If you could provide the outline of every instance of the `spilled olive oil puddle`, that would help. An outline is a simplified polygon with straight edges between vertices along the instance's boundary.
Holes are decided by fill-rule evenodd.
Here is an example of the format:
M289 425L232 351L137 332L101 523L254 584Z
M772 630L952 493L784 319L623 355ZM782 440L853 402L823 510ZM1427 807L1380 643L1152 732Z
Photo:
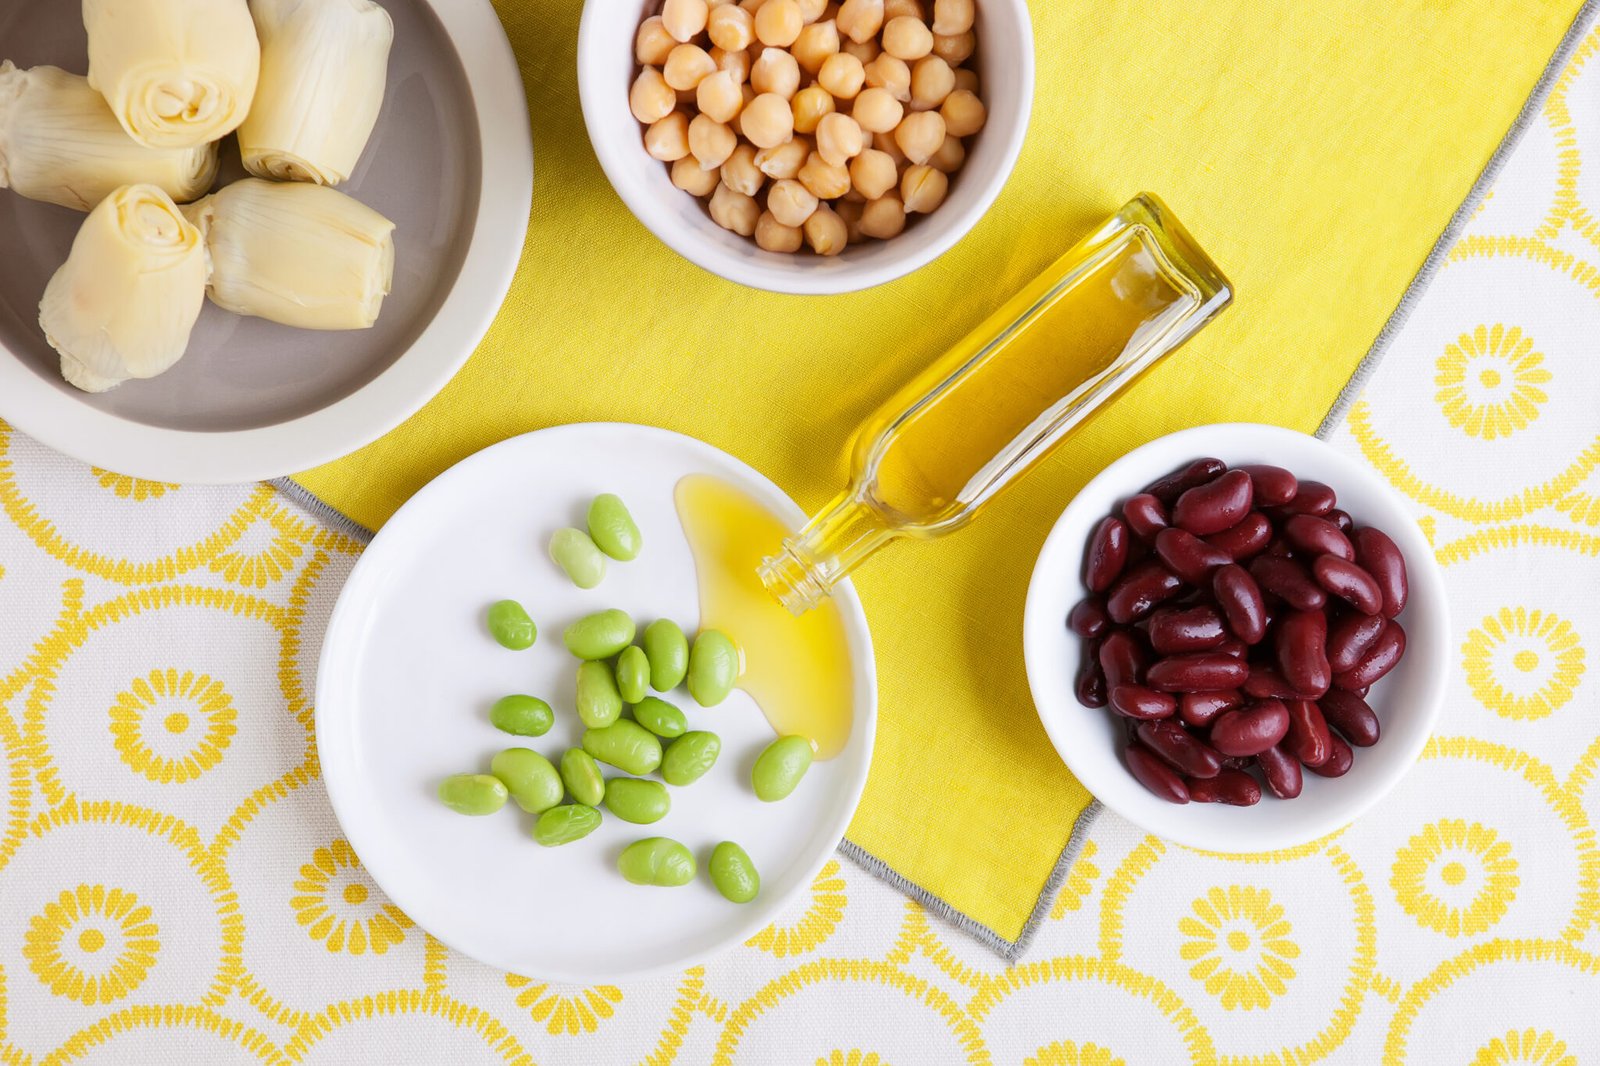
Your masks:
M803 616L793 616L765 588L756 572L764 557L776 552L792 531L766 508L735 487L715 477L697 474L684 477L675 488L675 504L696 564L701 604L701 627L724 631L740 647L745 668L737 684L755 700L778 735L801 734L813 740L818 759L831 759L843 750L852 728L854 686L849 645L840 608L829 599Z

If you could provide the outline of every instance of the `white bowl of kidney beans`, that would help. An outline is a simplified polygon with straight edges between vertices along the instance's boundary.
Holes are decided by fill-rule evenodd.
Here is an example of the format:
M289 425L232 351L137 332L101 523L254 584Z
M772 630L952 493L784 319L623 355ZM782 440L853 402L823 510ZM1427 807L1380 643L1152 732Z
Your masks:
M1442 703L1448 664L1448 621L1441 579L1430 548L1402 499L1373 471L1315 438L1271 425L1221 424L1181 431L1151 442L1105 468L1067 507L1041 550L1028 593L1023 641L1030 684L1045 731L1075 776L1106 805L1156 835L1192 846L1230 853L1270 851L1309 842L1346 825L1387 793L1419 757Z

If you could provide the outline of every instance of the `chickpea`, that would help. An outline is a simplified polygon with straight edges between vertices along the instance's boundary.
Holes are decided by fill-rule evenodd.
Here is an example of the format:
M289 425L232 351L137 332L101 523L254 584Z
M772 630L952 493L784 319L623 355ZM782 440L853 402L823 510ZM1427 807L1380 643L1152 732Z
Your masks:
M933 34L923 22L910 16L900 16L887 22L883 29L882 46L885 52L902 60L909 61L919 59L931 53L933 48Z
M728 52L738 52L750 47L754 40L754 20L750 13L731 3L718 6L710 12L708 23L709 36L713 44Z
M963 68L955 70L954 74L955 78L954 89L965 90L976 94L980 86L978 74L972 70Z
M928 55L917 61L912 67L910 87L911 91L911 106L914 111L930 110L938 107L955 88L956 74L945 61L936 55Z
M890 239L900 234L906 226L906 214L902 203L898 196L891 192L866 204L859 223L859 230L865 236L878 239Z
M742 85L749 80L751 68L751 61L747 51L727 51L713 46L709 53L719 70L731 74L736 85Z
M759 148L773 148L789 140L793 134L793 115L787 98L774 93L761 93L746 106L739 117L740 128L746 138Z
M853 99L861 89L865 78L862 61L849 53L841 52L828 57L818 73L818 84L835 99Z
M899 147L892 132L887 134L874 134L872 144L873 148L889 156L898 169L908 165L909 161Z
M850 162L849 173L853 187L867 200L877 199L894 188L899 181L896 161L886 153L876 149L867 149Z
M884 0L843 0L837 20L839 30L853 42L861 44L875 38L882 28L884 20Z
M844 165L862 151L864 146L864 137L862 129L854 119L836 112L823 117L817 129L816 138L816 150L825 161L833 165Z
M963 166L966 158L966 150L960 138L947 135L943 144L928 160L929 165L947 174L955 172Z
M776 220L770 211L762 212L755 226L755 240L759 247L770 252L792 253L798 251L803 244L803 234L799 228L784 225Z
M710 200L709 211L713 220L723 228L749 238L755 233L761 211L753 197L735 191L724 183L718 185Z
M880 133L892 131L898 126L904 115L904 108L889 91L883 88L875 87L862 90L856 98L851 114L861 128L867 132Z
M769 190L766 203L768 212L780 223L786 226L799 227L815 211L818 204L818 197L808 190L800 181L793 179L784 179L776 182Z
M819 86L814 85L798 92L792 102L795 132L806 134L813 134L824 116L836 110L833 97L825 90Z
M756 149L748 143L740 143L720 170L721 182L734 192L752 197L762 189L766 178L755 164Z
M828 0L798 0L803 22L808 25L831 18L825 13L830 5Z
M974 93L964 90L956 90L945 99L940 108L947 132L951 135L959 137L969 136L982 129L986 121L986 107Z
M848 169L828 163L814 151L799 172L798 181L817 198L824 200L836 199L850 190L852 180Z
M760 8L765 2L765 0L739 0L738 5L739 6L753 16L758 12Z
M924 8L919 0L885 0L885 22L897 17L909 17L921 21L926 21Z
M865 205L864 201L846 199L832 206L835 213L845 225L848 245L862 243L866 238L860 232L859 225Z
M932 52L944 59L953 67L959 66L975 52L976 40L974 33L969 31L965 33L951 36L935 35Z
M930 213L942 204L948 192L948 178L946 174L926 164L919 164L908 168L901 180L901 195L904 208L907 213Z
M741 111L751 103L758 94L751 85L747 81L740 86L742 99Z
M754 161L760 172L770 178L781 180L796 178L805 161L813 149L812 143L804 137L795 137L791 141L779 146L757 152Z
M914 164L925 163L942 144L946 136L945 122L939 112L930 111L914 113L906 117L894 131L895 142L906 157Z
M783 48L792 45L798 37L804 24L803 17L797 0L768 0L755 14L754 26L757 39L769 47Z
M760 58L754 64L751 71L751 83L758 93L773 93L787 101L794 96L799 87L800 75L798 63L791 54L779 48L769 47L762 51Z
M841 197L839 199L839 203L846 203L865 204L869 199L853 187Z
M705 114L699 114L690 121L688 133L690 152L705 170L716 170L731 156L738 143L738 137L731 128Z
M696 91L696 104L701 114L718 123L730 122L743 107L743 98L739 85L728 71L719 71L702 80Z
M873 61L882 51L876 37L860 43L846 38L841 43L841 51L854 57L864 64Z
M720 184L720 173L717 169L707 170L702 167L697 159L692 156L686 156L673 163L670 171L672 183L678 188L697 197L709 196Z
M653 158L667 162L673 162L689 155L688 130L688 120L682 112L673 112L649 126L645 133L644 140L647 151Z
M814 77L818 74L823 64L830 56L839 53L840 41L835 21L810 23L804 28L792 47L791 52L802 70Z
M865 82L867 86L887 89L901 104L909 102L911 97L911 70L903 60L884 52L871 62L864 66Z
M630 90L630 109L635 118L642 123L648 124L660 120L672 112L677 103L675 94L657 69L646 66L637 76Z
M709 9L706 0L664 0L661 17L665 29L679 43L688 43L707 27Z
M824 256L838 255L849 243L847 226L841 217L827 205L823 203L804 222L803 229L806 242L816 254Z
M673 48L679 43L667 31L660 16L653 16L641 23L636 37L635 52L637 62L642 66L662 66Z
M696 89L701 79L717 71L717 65L706 51L693 44L679 44L671 51L663 69L663 77L674 90L685 91Z
M934 17L931 27L934 34L948 36L963 34L972 29L975 18L975 0L934 0Z

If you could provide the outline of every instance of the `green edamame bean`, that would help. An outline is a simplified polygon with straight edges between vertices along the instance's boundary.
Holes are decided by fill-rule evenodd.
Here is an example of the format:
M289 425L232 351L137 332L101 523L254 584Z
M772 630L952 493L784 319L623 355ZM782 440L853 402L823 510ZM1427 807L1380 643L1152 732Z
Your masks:
M648 824L658 821L666 815L670 808L670 798L665 786L656 781L627 777L617 777L607 781L604 793L604 803L611 812L624 821L636 824Z
M617 654L632 643L636 632L636 624L629 615L619 609L610 609L586 616L567 626L562 636L567 648L577 658L590 661L608 659Z
M592 728L609 726L620 718L623 706L622 698L618 691L615 678L609 666L601 661L587 661L580 664L577 675L576 700L578 715L585 725Z
M634 720L659 737L670 739L682 736L687 729L687 721L682 711L667 702L655 697L644 697L633 709Z
M619 561L631 561L637 557L642 547L642 537L631 515L622 500L614 494L602 494L593 500L588 511L587 522L589 533L595 544L606 554Z
M705 630L697 635L689 657L688 672L688 687L691 694L701 706L709 707L719 704L730 694L740 673L740 659L737 647L727 635L717 630Z
M590 728L583 734L582 748L595 759L636 776L650 773L661 764L662 752L659 740L636 722L624 719L602 728Z
M591 807L598 807L604 798L605 780L594 758L580 748L573 748L564 753L560 761L560 775L567 790L579 804Z
M756 760L752 772L752 785L759 799L766 802L782 800L792 793L809 768L814 757L811 739L798 735L788 735L773 741Z
M446 778L440 782L437 791L438 798L449 808L464 815L482 816L494 813L504 807L508 794L506 786L496 777L484 774L458 774Z
M618 867L625 879L634 884L661 887L676 887L688 884L694 878L696 866L693 855L685 845L665 837L653 837L636 841L625 848L619 856Z
M690 785L711 769L720 755L721 745L720 737L708 731L692 731L683 734L668 745L663 755L661 766L662 777L669 784L680 787Z
M496 701L490 710L490 721L496 728L514 735L538 737L549 731L553 724L553 711L548 703L538 698L526 695L508 695Z
M488 628L495 641L510 650L523 650L534 645L537 634L537 627L522 605L516 601L508 599L496 602L488 608L487 621Z
M658 619L646 627L643 636L643 647L649 662L651 674L651 687L660 692L668 692L682 683L688 672L689 644L681 628L672 620Z
M579 589L591 589L601 584L606 572L606 558L587 533L573 528L564 528L553 534L548 549L551 558Z
M753 862L743 848L731 841L723 841L714 848L708 866L710 877L715 887L726 899L736 903L745 903L755 898L760 888L760 877Z
M590 834L600 825L602 819L599 811L593 807L579 804L571 804L553 807L540 814L532 833L538 843L547 847L559 846L573 842Z
M525 812L539 814L559 804L564 794L563 783L553 764L541 754L526 748L509 748L497 753L491 761L491 774L502 782L513 800Z
M621 651L616 664L616 682L622 699L628 704L637 704L645 698L649 681L650 671L647 656L642 648L631 645Z

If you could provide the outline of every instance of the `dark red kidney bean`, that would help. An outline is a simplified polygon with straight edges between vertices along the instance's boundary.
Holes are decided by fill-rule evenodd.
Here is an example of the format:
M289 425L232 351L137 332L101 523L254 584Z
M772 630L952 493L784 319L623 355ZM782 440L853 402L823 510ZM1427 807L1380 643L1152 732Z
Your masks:
M1187 724L1196 727L1206 727L1218 716L1243 704L1243 697L1237 689L1219 691L1188 693L1181 694L1178 699L1178 717Z
M1289 728L1280 746L1306 766L1319 766L1328 759L1331 753L1330 737L1328 725L1317 703L1309 700L1296 700L1285 703L1289 716Z
M1171 523L1199 537L1219 533L1239 523L1252 506L1253 490L1250 475L1241 470L1232 470L1206 484L1189 489L1178 498L1172 509Z
M1337 735L1330 735L1330 754L1326 761L1316 766L1307 768L1313 773L1326 778L1334 778L1341 777L1349 771L1353 762L1353 752L1349 745Z
M1168 506L1186 491L1210 481L1226 471L1226 464L1215 458L1202 458L1148 486L1141 492L1155 496Z
M1337 674L1351 670L1376 640L1387 623L1381 615L1345 614L1330 627L1327 645L1328 658L1331 669Z
M1141 493L1128 499L1123 506L1123 515L1128 527L1136 537L1147 542L1153 540L1157 533L1169 525L1168 515L1165 505L1153 495Z
M1278 798L1287 800L1297 798L1302 791L1303 779L1301 762L1278 745L1258 754L1255 759L1262 770L1269 790Z
M1404 558L1395 543L1382 531L1372 527L1366 527L1355 532L1356 562L1375 580L1382 594L1382 613L1389 618L1397 617L1404 609L1408 595L1408 580Z
M1077 635L1087 639L1103 635L1109 627L1110 621L1103 602L1099 597L1091 596L1082 600L1072 608L1067 619L1068 628Z
M1321 555L1312 562L1311 569L1314 580L1326 591L1348 602L1361 613L1369 615L1378 614L1383 606L1383 598L1378 583L1355 563L1330 555Z
M1287 539L1280 535L1273 538L1268 544L1263 553L1264 555L1283 558L1291 558L1294 554L1293 546L1288 543Z
M1275 645L1279 670L1287 684L1298 693L1319 696L1327 691L1332 682L1332 672L1326 656L1326 615L1320 611L1295 611L1288 614L1276 628Z
M1212 649L1218 653L1227 655L1237 659L1246 659L1250 648L1238 639L1229 639Z
M1218 568L1212 579L1212 590L1229 628L1234 636L1248 645L1259 643L1266 634L1266 612L1260 588L1249 572L1235 563Z
M1178 528L1167 528L1157 534L1154 544L1157 555L1173 573L1190 584L1202 585L1214 570L1233 561L1231 556L1189 533Z
M1333 688L1318 701L1318 705L1327 723L1340 732L1353 746L1368 747L1376 743L1380 734L1380 724L1377 715L1363 699L1353 693Z
M1248 571L1262 590L1273 593L1298 610L1318 610L1326 604L1326 594L1297 561L1272 555L1263 555L1251 560Z
M1390 621L1373 644L1351 670L1335 675L1334 684L1339 688L1352 691L1369 687L1388 673L1398 664L1404 654L1406 642L1405 632L1398 622Z
M1307 698L1307 694L1300 693L1291 686L1276 669L1260 663L1251 665L1249 677L1241 688L1245 695L1258 699L1296 699Z
M1178 595L1182 589L1182 581L1161 564L1152 560L1140 564L1123 575L1110 589L1107 596L1107 610L1112 620L1120 624L1127 624L1145 617L1160 604Z
M1296 496L1287 503L1280 506L1281 511L1285 516L1296 514L1326 515L1334 508L1337 502L1336 494L1330 486L1316 481L1300 481Z
M1124 717L1141 720L1154 720L1172 717L1176 710L1176 698L1167 693L1155 691L1147 687L1133 684L1119 684L1109 689L1109 705L1114 712Z
M1097 708L1106 706L1108 698L1106 678L1098 660L1102 639L1084 640L1074 688L1077 699L1084 707Z
M1354 547L1344 533L1331 521L1312 515L1291 515L1283 525L1284 537L1295 550L1308 556L1327 554L1352 562L1355 557Z
M1097 526L1091 537L1086 557L1086 584L1092 593L1104 592L1123 572L1129 557L1129 532L1125 522L1114 516L1107 516Z
M1148 668L1146 675L1147 684L1152 688L1172 692L1188 692L1213 691L1238 687L1248 678L1249 668L1245 662L1228 656L1211 653L1174 656L1159 660Z
M1221 755L1193 736L1181 726L1169 721L1142 721L1136 728L1136 734L1143 745L1185 776L1201 779L1215 777L1221 768Z
M1137 743L1130 743L1125 750L1125 757L1129 768L1134 777L1154 794L1175 804L1185 804L1189 802L1189 791L1182 778L1155 755Z
M1224 768L1215 777L1208 779L1197 779L1187 782L1190 797L1194 802L1223 804L1237 806L1252 806L1260 801L1262 794L1259 783L1249 774L1238 768Z
M1120 685L1141 683L1151 657L1149 651L1134 630L1114 630L1101 641L1098 657L1105 681L1107 692Z
M1288 712L1283 702L1274 699L1260 701L1242 708L1225 712L1212 723L1209 736L1212 747L1222 754L1233 756L1255 756L1279 743L1286 734L1288 726Z
M1199 605L1187 608L1163 608L1150 615L1147 633L1151 644L1156 653L1162 656L1215 649L1228 638L1222 615L1211 605Z
M1250 558L1265 549L1273 534L1273 527L1264 514L1252 511L1233 527L1205 538L1206 542L1229 555L1233 561L1241 561Z
M1262 507L1286 504L1294 498L1298 490L1298 480L1292 472L1277 466L1258 464L1239 467L1250 475L1253 485L1255 504Z
M1350 515L1345 511L1338 509L1333 509L1327 513L1326 518L1336 524L1340 531L1348 535L1352 532L1354 524Z

